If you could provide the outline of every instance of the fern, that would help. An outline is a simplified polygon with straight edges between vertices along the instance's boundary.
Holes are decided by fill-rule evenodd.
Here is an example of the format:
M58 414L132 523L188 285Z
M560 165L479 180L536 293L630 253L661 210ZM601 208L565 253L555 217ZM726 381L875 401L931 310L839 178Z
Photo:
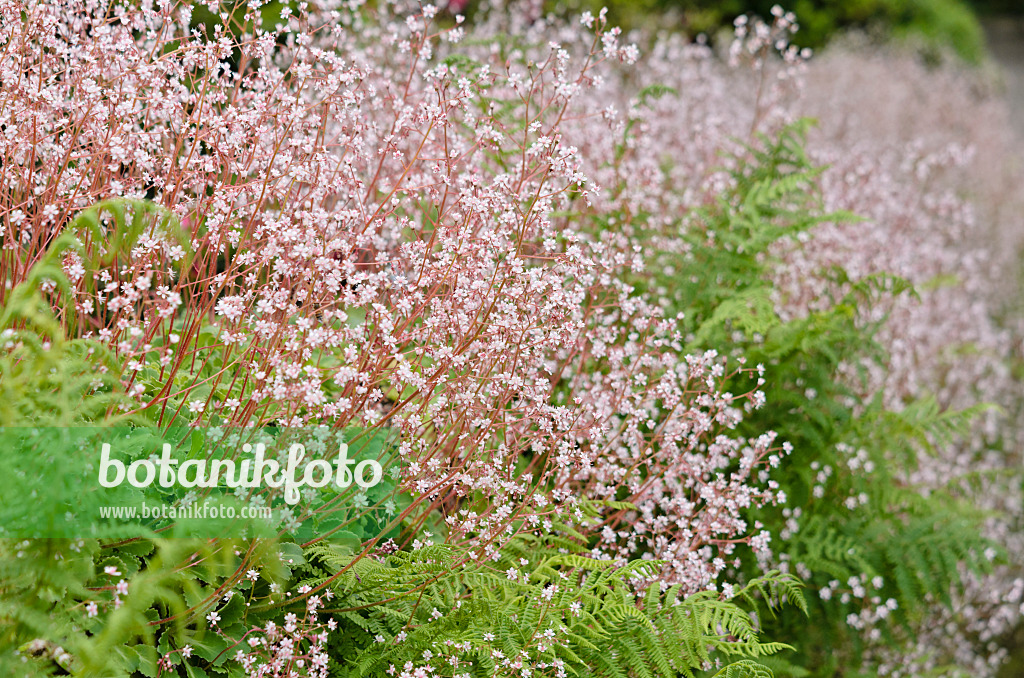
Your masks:
M774 678L773 672L767 667L762 664L749 660L743 660L729 665L725 667L715 674L714 678Z
M657 586L637 591L661 566L657 561L643 560L620 566L578 555L555 553L546 541L523 536L509 544L498 561L480 565L464 559L450 546L430 546L411 552L399 552L380 558L356 558L351 547L321 543L306 549L310 576L302 580L310 585L330 583L336 595L331 613L350 628L343 635L349 643L332 654L353 659L335 665L333 676L373 676L389 666L419 661L424 651L436 652L465 642L467 662L474 658L475 676L505 672L501 658L514 658L525 650L553 662L560 661L573 676L693 676L716 655L754 657L775 653L788 646L761 641L749 613L762 605L776 610L784 600L803 609L804 602L797 581L775 572L739 590L733 600L724 600L711 591L683 597L679 585L662 592ZM522 557L531 563L520 578L509 578L503 572L518 565Z

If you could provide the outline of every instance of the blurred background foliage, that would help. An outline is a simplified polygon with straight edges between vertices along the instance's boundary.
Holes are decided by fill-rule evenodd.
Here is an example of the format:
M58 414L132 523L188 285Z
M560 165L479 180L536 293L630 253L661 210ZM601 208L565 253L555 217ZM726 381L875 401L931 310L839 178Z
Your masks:
M1024 4L1019 0L973 0L970 4L978 10L978 12L984 15L993 15L991 14L1003 15L1024 16Z
M712 40L723 30L729 31L735 18L746 13L767 18L776 3L796 14L801 29L792 41L800 47L820 49L842 31L853 30L863 32L880 43L893 39L909 42L929 61L938 61L951 52L969 64L979 64L986 55L985 36L979 17L998 16L1024 16L1024 0L792 0L780 2L776 0L543 0L544 10L562 16L574 16L586 11L596 13L606 7L612 24L624 29L679 30L693 36L703 34ZM447 3L450 14L462 13L471 18L486 3L479 0L453 0ZM201 3L196 3L193 24L210 27L220 21ZM272 24L280 17L281 8L290 3L279 0L270 0L261 10L265 20Z
M801 47L820 48L839 32L848 29L862 30L879 39L909 39L919 46L925 55L934 59L951 50L969 63L980 63L985 53L983 32L975 11L1002 13L1024 9L1020 0L977 0L973 5L963 0L793 0L781 3L770 0L548 0L546 8L559 14L598 10L607 5L612 20L625 28L667 28L673 25L693 35L703 33L711 37L720 30L730 27L736 17L745 13L768 17L773 5L779 4L796 14L801 28L793 42Z

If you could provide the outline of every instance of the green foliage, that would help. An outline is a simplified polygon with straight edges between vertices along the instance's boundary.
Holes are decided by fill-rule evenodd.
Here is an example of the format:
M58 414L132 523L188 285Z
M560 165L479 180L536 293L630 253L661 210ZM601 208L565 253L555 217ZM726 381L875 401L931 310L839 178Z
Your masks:
M202 617L215 607L221 616L220 629L240 637L251 620L240 595L234 604L218 605L226 590L238 584L238 569L243 562L263 569L267 577L280 577L285 573L272 542L211 541L194 539L74 540L0 540L0 581L5 582L0 604L0 669L7 675L48 675L59 667L73 675L103 678L134 675L157 677L156 657L187 644L193 646L197 665L204 665L215 675L228 671L222 666L229 640L208 628ZM122 578L128 583L128 591L115 606L113 587ZM90 602L99 604L99 615L90 616L85 606ZM116 568L117 575L105 574L108 567Z
M750 660L742 660L729 665L715 674L714 678L774 678L773 672L766 666Z
M80 339L68 339L53 312L44 289L68 290L68 281L58 263L48 258L33 267L24 281L9 292L0 310L0 426L15 426L30 423L38 425L67 426L104 419L115 407L125 401L118 378L120 369L107 348L96 342Z
M573 676L691 676L717 656L755 657L777 653L788 646L761 640L749 612L761 608L773 611L785 601L804 609L800 586L793 577L774 572L750 582L727 601L717 592L705 591L684 598L678 585L662 591L657 585L648 587L637 606L635 590L661 567L659 561L639 560L620 567L579 554L558 552L545 540L527 534L502 547L500 560L475 564L447 545L430 545L377 558L361 558L349 548L320 542L306 550L310 577L302 582L313 587L329 585L336 594L330 611L342 625L331 654L338 661L333 676L378 676L384 668L420 661L425 651L436 653L465 642L465 659L472 662L473 676L503 675L509 670L500 658L516 658L524 651L549 662L561 661ZM727 675L765 675L741 672L757 664L746 662Z

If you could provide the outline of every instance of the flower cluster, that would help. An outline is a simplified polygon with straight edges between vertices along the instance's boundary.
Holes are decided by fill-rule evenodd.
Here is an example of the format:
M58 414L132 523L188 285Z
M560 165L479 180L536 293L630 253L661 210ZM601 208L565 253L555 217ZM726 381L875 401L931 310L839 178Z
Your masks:
M746 414L765 406L765 372L711 346L690 354L668 291L644 288L652 252L686 254L687 214L714 203L732 181L729 171L757 136L810 113L823 121L811 145L825 206L865 215L867 222L824 225L776 252L784 264L771 274L781 318L799 317L841 292L822 272L840 263L854 281L884 270L921 286L923 294L877 307L890 360L863 388L894 408L928 390L946 407L963 407L983 397L1006 402L1014 389L1005 367L1011 333L995 323L991 262L1004 263L979 235L979 216L962 196L963 170L1000 144L961 117L977 139L925 138L906 129L907 114L871 61L848 55L815 61L789 44L796 17L777 8L770 23L741 19L727 56L676 35L655 40L643 58L601 12L569 26L528 11L482 15L469 42L465 20L420 3L310 0L267 12L254 3L211 4L213 21L175 0L0 0L0 166L1 298L23 281L61 233L70 229L79 241L61 255L68 290L51 281L43 285L68 336L96 338L123 366L120 383L132 400L125 413L170 423L353 427L387 434L402 461L401 491L413 499L401 516L412 534L440 514L448 541L481 562L502 558L502 545L519 532L558 534L559 524L576 523L593 541L592 558L617 561L654 557L664 565L644 582L680 584L686 593L733 586L723 580L746 544L762 565L789 564L750 512L788 499L770 475L792 449L772 431L739 434ZM251 675L325 675L325 632L312 596L305 616L250 631L237 658ZM975 437L924 462L905 480L928 488L977 468L999 469L1006 461L987 444L1006 433L992 415ZM867 633L893 610L867 576L820 589L821 599L848 597L863 604L848 624ZM989 598L973 610L999 609L990 626L976 613L961 631L992 638L1018 619L1001 601ZM985 493L992 509L1018 506L1020 489L991 485ZM869 81L890 108L853 102ZM933 89L971 109L967 92L938 83ZM850 471L867 468L854 448L843 449ZM968 594L1009 585L1005 571ZM786 534L800 530L800 510L787 512ZM814 468L822 497L833 468ZM907 67L898 83L933 77ZM582 497L598 508L598 518L583 519ZM94 222L75 216L102 200ZM1013 532L1005 522L992 521L993 537ZM840 71L864 79L844 84ZM864 502L844 496L851 512ZM940 115L931 128L950 129Z
M214 25L197 23L188 4L148 3L130 11L113 1L1 2L6 46L20 57L3 63L0 156L5 167L4 247L18 252L18 266L3 271L16 284L62 230L70 227L80 242L62 258L73 296L57 305L68 334L98 339L124 364L121 382L136 404L128 414L151 413L162 423L324 425L387 431L403 462L402 488L416 498L404 515L415 523L439 508L447 518L450 542L476 545L476 558L494 557L516 530L550 531L580 492L611 500L624 487L638 514L616 513L600 524L599 557L620 559L651 552L668 561L664 576L695 591L713 584L738 544L750 541L765 553L770 537L743 517L750 508L780 500L766 474L785 452L769 431L749 441L733 433L745 407L765 401L756 384L746 394L732 395L720 386L743 368L714 354L684 356L675 320L629 284L628 277L643 270L645 252L630 239L628 223L602 240L574 215L601 201L602 189L583 169L592 152L574 140L580 125L617 126L617 114L587 115L613 64L630 64L639 54L602 15L585 17L579 30L536 21L522 25L522 47L462 46L463 21L442 25L435 9L415 3L385 3L373 13L345 2L309 2L272 24L253 4L223 9ZM112 198L152 201L162 210L148 213L137 203L107 203L92 226L74 218L83 207ZM504 29L483 22L480 34Z
M337 623L333 618L321 623L318 612L324 605L320 597L312 595L306 598L305 613L301 616L290 612L284 615L282 624L267 622L264 626L250 630L242 640L244 648L236 650L233 659L243 667L247 675L255 678L274 677L291 678L295 677L324 678L328 675L329 657L324 649L330 632L337 628ZM308 585L303 591L300 586L299 595L309 593Z

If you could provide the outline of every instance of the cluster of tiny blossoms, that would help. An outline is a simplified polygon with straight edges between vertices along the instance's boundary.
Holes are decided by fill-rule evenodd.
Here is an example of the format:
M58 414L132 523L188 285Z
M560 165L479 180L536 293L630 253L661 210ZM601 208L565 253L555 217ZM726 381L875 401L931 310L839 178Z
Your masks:
M339 628L334 618L320 620L320 614L326 600L333 598L333 592L329 588L322 596L313 594L310 586L303 585L297 588L295 602L305 604L300 615L292 611L284 613L279 622L271 621L251 628L240 637L234 637L221 629L222 615L214 608L204 617L209 629L224 638L233 652L231 659L242 667L246 678L327 678L330 660L326 647L330 634ZM189 643L158 658L158 676L166 671L177 676L176 665L191 658L195 650ZM251 569L246 573L247 608L255 602L291 597L291 591L283 595L279 586L272 584L268 597L254 597L255 583L260 577L259 570ZM223 602L230 602L235 595L244 595L230 588Z
M602 535L595 557L621 559L650 551L668 561L663 577L695 591L712 585L739 543L766 552L770 537L742 517L750 507L780 500L766 473L786 452L770 432L750 441L732 434L745 408L762 406L761 374L714 353L685 357L675 323L625 281L644 267L644 252L625 235L594 239L569 214L600 199L601 188L582 171L586 152L564 138L563 128L593 119L599 135L608 122L591 116L586 92L598 91L612 64L631 64L639 55L600 14L570 27L534 20L521 26L522 43L482 40L463 47L464 21L418 3L304 2L268 26L253 2L230 9L211 4L220 22L198 24L189 5L168 0L131 6L114 0L0 1L0 31L8 57L0 68L0 159L5 169L0 221L5 255L0 272L9 285L17 284L80 210L106 198L143 198L161 205L174 219L145 222L128 242L105 211L100 233L79 228L80 247L63 260L74 298L55 305L68 334L103 341L125 366L121 379L138 412L154 412L161 423L325 425L388 431L403 461L403 487L417 498L402 516L414 523L439 508L447 518L449 542L469 545L476 558L498 558L502 541L519 530L548 531L581 494L610 499L624 486L638 514L611 513L593 528ZM719 385L741 370L751 377L748 394L725 393ZM488 499L471 511L466 497Z
M636 69L585 93L591 114L570 120L566 136L579 146L591 181L610 188L591 198L596 212L608 215L613 232L600 233L606 247L626 252L642 239L630 217L642 215L646 231L664 234L655 244L660 251L678 251L681 217L712 202L729 183L729 153L743 153L741 143L807 115L820 121L808 140L811 161L825 167L818 182L826 210L845 210L867 218L863 221L825 224L778 249L784 264L773 271L777 308L785 319L825 306L841 292L824 273L840 265L854 281L882 272L903 276L917 287L917 296L905 295L877 307L866 321L886 320L878 337L890 356L885 365L848 366L851 384L854 370L865 367L870 375L864 394L882 393L891 410L922 394L933 394L941 407L959 409L987 399L1011 413L1019 410L1019 389L1006 367L1020 350L1020 328L999 325L1015 281L1013 255L1021 245L1019 177L1010 149L1016 148L1003 106L966 76L928 70L908 55L836 49L815 60L788 44L796 18L777 7L768 22L744 18L737 20L737 38L720 57L709 45L670 34L654 41ZM994 409L983 414L971 435L924 458L905 480L925 491L988 470L981 489L964 487L977 503L1007 516L1021 515L1020 479L1004 472L1020 460L1008 455L1019 439L1011 421ZM991 675L1002 653L991 643L1020 620L1019 573L1001 566L995 574L970 584L966 597L956 597L958 624L945 624L921 636L919 655L941 663L945 647L960 647L954 661L977 675ZM879 638L878 622L889 616L889 601L841 582L863 611L849 622L869 640ZM991 519L986 535L1007 546L1013 562L1024 558L1019 528L1004 518ZM612 526L602 534L625 550L645 537L631 532L636 515L629 515L630 529L613 537ZM839 450L854 475L869 473L853 448ZM799 530L799 509L789 510L787 534ZM844 499L847 510L856 510L866 499L856 494ZM634 94L655 87L672 93L661 98ZM833 469L818 468L820 493ZM904 676L927 670L908 660ZM896 657L884 662L889 669L901 663ZM822 595L845 595L830 587ZM650 517L635 522L645 529Z
M636 510L618 511L600 521L600 543L594 550L597 557L623 559L649 554L668 562L662 581L683 584L684 590L694 591L713 586L740 542L749 544L758 556L768 556L771 535L758 524L749 525L743 515L751 508L785 501L785 495L768 474L792 448L787 444L776 445L772 431L750 440L728 434L742 419L743 407L759 407L764 397L755 388L764 381L761 376L748 394L740 396L714 390L715 383L730 378L725 362L712 350L700 356L687 356L684 364L675 362L680 340L678 336L671 352L657 354L647 351L628 360L623 350L612 351L608 358L611 368L584 377L584 387L601 398L612 426L602 431L605 444L581 471L572 472L572 485L584 488L591 499L613 501L623 487ZM654 384L635 369L646 362L662 364L663 374ZM689 405L682 395L696 383L708 390ZM626 385L655 386L651 391L622 389Z
M306 678L325 678L328 674L329 657L325 650L329 634L337 628L337 623L333 618L321 623L318 612L323 606L323 601L319 596L311 595L305 598L305 611L301 617L292 612L287 613L280 625L271 621L260 627L252 629L241 641L245 648L236 650L233 659L253 678ZM306 595L311 590L307 585L298 589L299 595Z

